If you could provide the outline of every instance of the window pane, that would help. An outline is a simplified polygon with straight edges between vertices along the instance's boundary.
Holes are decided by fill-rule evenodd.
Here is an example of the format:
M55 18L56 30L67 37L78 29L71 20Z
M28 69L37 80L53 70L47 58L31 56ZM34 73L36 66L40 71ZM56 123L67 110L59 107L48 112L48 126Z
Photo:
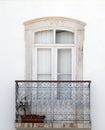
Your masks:
M51 80L51 74L38 74L37 77L38 80Z
M37 79L40 80L51 80L51 49L41 48L37 50ZM50 86L49 86L45 83L41 84L38 84L37 89L37 98L40 99L50 99L51 95L50 97L51 94L49 93L51 93Z
M68 80L72 79L71 74L61 74L63 75L58 75L58 80Z
M67 31L61 30L57 30L56 33L56 43L61 44L73 44L74 42L74 33Z
M38 44L52 44L53 42L53 30L47 30L43 31L40 31L35 33L35 43Z
M37 54L37 70L38 74L50 74L51 72L51 49L41 48L40 48L36 51L38 51Z
M68 74L69 73L70 75L71 72L72 67L71 69L72 66L72 60L71 53L71 49L58 49L58 74L62 73L63 74Z

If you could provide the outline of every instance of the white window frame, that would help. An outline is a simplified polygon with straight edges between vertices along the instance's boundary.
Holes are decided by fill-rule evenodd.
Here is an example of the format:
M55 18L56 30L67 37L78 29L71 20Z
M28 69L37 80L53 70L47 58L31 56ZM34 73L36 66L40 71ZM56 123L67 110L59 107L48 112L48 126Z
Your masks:
M37 44L37 47L34 43L33 47L32 60L32 67L33 65L32 70L32 78L33 80L37 80L37 49L42 48L52 49L51 50L51 64L52 62L51 67L51 80L57 80L57 63L58 59L57 61L57 56L58 52L57 54L58 49L71 49L72 61L72 66L71 64L72 68L72 72L71 74L72 76L72 80L75 79L76 72L74 71L76 70L75 63L76 58L75 55L76 57L75 52L75 47L69 47L71 46L67 47L69 46L65 47L67 46L62 47L64 46L58 46L57 44L57 47L55 46L56 47L46 46L41 45L43 46L38 46Z
M26 64L25 75L25 79L28 80L37 79L33 73L33 70L34 72L35 68L33 68L33 46L36 46L40 47L43 45L36 44L34 44L34 37L35 37L34 33L39 31L46 30L51 30L53 29L55 34L55 29L56 30L64 30L69 31L74 33L74 44L67 45L68 46L72 48L73 48L73 56L74 61L72 62L74 67L73 70L73 75L74 73L73 79L78 80L82 80L83 78L83 51L84 33L84 27L86 24L80 21L74 19L59 17L48 17L44 18L41 18L29 21L24 23L25 27L25 35L26 51L25 50L26 54L25 56L26 58ZM57 44L55 45L62 48L66 45L60 44ZM49 47L53 46L53 44L49 44L48 48ZM44 43L43 46L43 47L47 47ZM54 36L54 42L55 40L55 35ZM74 46L76 47L73 47Z
M72 54L72 66L71 64L72 68L72 74L71 72L72 78L70 79L74 80L76 76L76 70L75 72L76 68L76 64L75 66L76 62L76 57L75 53L76 55L75 46L76 46L75 43L75 32L74 35L74 43L66 44L60 44L56 43L56 30L62 30L61 28L51 28L46 30L52 30L53 32L53 43L51 44L39 44L35 43L35 33L39 32L40 31L46 31L44 30L39 30L35 32L34 31L34 35L33 39L34 39L32 46L32 51L33 49L32 54L32 78L33 80L37 80L38 79L37 76L37 49L40 48L46 48L51 49L51 63L52 61L51 68L51 80L57 80L57 60L58 62L57 57L57 53L58 49L71 49L72 53L71 56ZM65 30L63 29L63 31L67 31L69 30Z

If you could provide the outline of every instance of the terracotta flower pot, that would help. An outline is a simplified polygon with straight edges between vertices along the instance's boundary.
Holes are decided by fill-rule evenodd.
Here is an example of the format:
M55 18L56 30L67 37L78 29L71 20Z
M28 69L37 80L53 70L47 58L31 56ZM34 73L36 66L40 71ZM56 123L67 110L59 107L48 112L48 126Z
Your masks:
M31 114L29 115L21 115L21 123L44 123L45 116L43 115L39 115Z

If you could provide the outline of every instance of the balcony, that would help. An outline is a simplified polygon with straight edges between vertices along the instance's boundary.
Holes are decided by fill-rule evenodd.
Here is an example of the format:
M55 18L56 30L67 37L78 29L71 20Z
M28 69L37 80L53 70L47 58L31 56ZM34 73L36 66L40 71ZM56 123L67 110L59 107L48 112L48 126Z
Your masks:
M65 129L69 129L74 130L78 129L85 130L89 130L91 129L90 108L90 85L91 81L40 81L35 81L31 80L31 81L24 80L19 80L14 82L16 82L16 116L15 125L16 129L30 129L28 130L35 129L58 129L56 128Z

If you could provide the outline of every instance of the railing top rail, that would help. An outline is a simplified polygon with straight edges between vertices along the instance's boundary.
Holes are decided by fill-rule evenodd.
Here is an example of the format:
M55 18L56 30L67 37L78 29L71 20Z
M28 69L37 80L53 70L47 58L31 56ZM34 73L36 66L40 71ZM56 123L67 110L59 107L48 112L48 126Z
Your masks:
M15 80L16 83L21 82L87 82L91 83L91 80Z

